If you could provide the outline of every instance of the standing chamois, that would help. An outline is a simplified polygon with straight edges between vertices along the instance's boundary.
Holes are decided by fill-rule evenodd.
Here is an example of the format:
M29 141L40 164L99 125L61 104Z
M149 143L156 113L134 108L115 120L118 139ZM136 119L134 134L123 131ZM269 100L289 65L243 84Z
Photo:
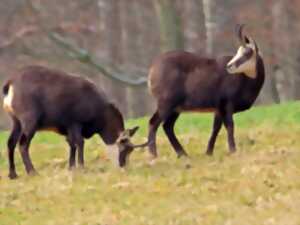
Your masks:
M148 80L148 86L157 103L157 110L151 118L149 122L149 127L148 142L150 153L157 158L156 141L156 133L159 126L162 123L165 132L171 144L179 157L187 154L177 139L174 133L174 125L180 114L180 113L189 111L200 112L210 112L214 113L214 120L212 133L209 140L206 153L212 155L216 139L223 123L227 129L229 150L232 153L236 151L236 147L234 137L234 127L233 114L239 112L249 109L253 104L257 97L263 85L265 78L264 64L255 41L251 38L243 35L243 26L238 25L236 31L241 45L238 50L235 56L226 56L213 59L201 57L195 54L183 51L172 51L161 55L155 60L150 69Z
M25 68L20 72L8 80L3 87L3 92L4 96L3 107L12 119L13 125L11 133L8 139L9 177L12 179L17 177L14 160L14 153L17 142L20 146L20 151L25 168L28 174L36 173L29 155L29 145L36 131L43 130L50 130L65 136L70 147L69 168L75 167L76 149L78 152L78 162L80 166L84 166L84 139L89 138L95 134L99 134L107 146L110 153L115 156L115 163L120 167L125 166L128 157L135 147L130 141L130 137L136 132L137 127L125 131L123 117L118 109L110 102L102 91L98 89L94 83L84 78L77 76L69 75L63 72L39 66L31 66Z

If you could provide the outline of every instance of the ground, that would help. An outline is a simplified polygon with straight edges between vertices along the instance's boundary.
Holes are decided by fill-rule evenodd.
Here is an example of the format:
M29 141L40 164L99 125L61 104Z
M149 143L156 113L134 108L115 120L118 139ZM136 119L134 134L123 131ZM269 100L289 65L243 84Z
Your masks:
M87 142L85 154L87 167L83 170L68 171L67 166L68 149L63 138L51 133L41 133L35 137L31 150L33 162L40 175L32 177L25 175L18 151L16 160L19 179L11 181L7 177L7 161L5 148L8 132L0 133L0 224L7 225L15 224L92 225L112 225L116 224L137 225L191 225L195 224L208 225L296 225L300 224L299 210L300 205L300 102L266 107L257 107L236 116L236 139L239 152L229 156L224 128L217 142L214 157L204 155L212 121L212 116L208 114L186 114L181 117L176 125L176 131L190 157L189 159L177 159L161 129L158 138L159 158L154 165L149 164L149 155L145 150L133 153L130 164L125 170L120 170L112 166L105 155L104 146L100 139L96 137ZM142 127L134 141L139 143L145 140L148 118L127 121L127 127L138 124Z

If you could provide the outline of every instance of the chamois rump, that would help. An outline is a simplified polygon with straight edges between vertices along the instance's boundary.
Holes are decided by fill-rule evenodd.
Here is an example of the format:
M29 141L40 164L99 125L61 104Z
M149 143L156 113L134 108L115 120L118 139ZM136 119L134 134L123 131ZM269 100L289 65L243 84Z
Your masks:
M64 72L39 66L30 66L24 68L8 80L3 87L3 91L4 97L3 106L5 110L11 118L13 123L12 130L7 142L9 163L9 177L12 179L18 177L15 169L14 154L16 144L19 143L21 156L27 173L34 175L35 171L29 155L29 145L36 132L42 130L49 130L65 136L70 147L69 168L71 169L76 166L76 151L78 151L78 164L84 167L84 139L89 138L95 134L99 134L108 147L108 151L112 153L115 157L115 163L121 167L125 166L128 157L135 147L130 141L130 137L137 131L138 127L131 129L125 130L123 117L120 112L108 99L102 91L97 88L95 84L87 79L78 76L70 75Z
M208 144L206 152L208 155L212 155L217 136L223 123L227 130L229 148L231 153L236 152L236 146L234 138L234 125L233 114L239 112L249 109L253 104L257 97L263 85L265 78L265 73L263 60L259 52L257 45L253 39L243 34L243 25L237 25L236 31L241 45L235 56L227 56L215 58L207 58L191 53L183 51L172 51L161 55L155 59L150 69L148 77L148 86L157 103L157 108L149 122L148 144L150 153L153 157L157 157L156 140L156 132L161 123L170 142L178 156L187 155L174 133L174 126L176 121L181 113L189 111L202 112L210 112L214 113L214 119L212 132Z

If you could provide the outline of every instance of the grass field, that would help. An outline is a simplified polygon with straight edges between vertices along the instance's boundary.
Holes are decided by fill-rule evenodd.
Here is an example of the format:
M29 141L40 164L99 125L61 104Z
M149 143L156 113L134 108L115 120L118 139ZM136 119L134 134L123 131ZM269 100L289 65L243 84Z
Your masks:
M117 224L136 225L190 225L194 224L213 225L300 225L300 103L289 103L278 106L258 107L236 116L236 139L238 147L238 154L228 155L225 130L223 128L217 143L214 157L209 157L204 154L213 117L208 114L186 114L181 117L176 126L177 133L186 150L190 154L190 159L177 159L161 129L159 132L158 141L159 158L153 166L149 164L149 155L145 150L132 154L130 166L123 171L113 167L107 159L102 141L97 136L86 143L86 169L69 172L67 168L68 148L63 138L51 133L42 133L36 136L31 147L31 156L39 175L32 177L26 176L18 151L16 157L19 179L11 181L7 177L6 141L8 133L4 132L0 133L0 224L57 225L63 224L72 225L113 225ZM148 118L127 121L127 126L137 125L142 126L134 142L141 142L145 140ZM188 162L192 167L186 167Z

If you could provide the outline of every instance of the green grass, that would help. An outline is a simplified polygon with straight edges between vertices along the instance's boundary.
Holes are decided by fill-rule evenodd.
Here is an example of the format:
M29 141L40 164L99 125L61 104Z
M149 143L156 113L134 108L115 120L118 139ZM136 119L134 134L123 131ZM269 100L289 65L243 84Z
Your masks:
M66 224L112 225L117 224L140 225L169 225L188 225L192 224L211 225L296 225L300 224L299 208L300 204L300 102L265 107L257 107L236 116L236 139L239 151L234 155L228 155L226 133L223 129L217 142L214 157L209 157L204 154L211 128L212 116L208 114L186 114L181 116L176 126L176 131L190 158L186 159L177 159L161 129L158 135L158 144L159 158L154 165L149 163L148 153L143 151L133 153L130 165L124 170L115 169L107 159L102 141L96 137L86 143L86 169L69 172L67 168L68 148L63 138L51 133L41 133L36 136L31 147L31 156L39 175L32 177L26 176L18 151L16 155L16 162L19 179L11 181L7 177L7 162L5 148L8 132L0 133L0 225L17 224L51 224L55 225ZM127 121L128 127L136 125L142 126L134 141L139 143L145 140L148 118Z

